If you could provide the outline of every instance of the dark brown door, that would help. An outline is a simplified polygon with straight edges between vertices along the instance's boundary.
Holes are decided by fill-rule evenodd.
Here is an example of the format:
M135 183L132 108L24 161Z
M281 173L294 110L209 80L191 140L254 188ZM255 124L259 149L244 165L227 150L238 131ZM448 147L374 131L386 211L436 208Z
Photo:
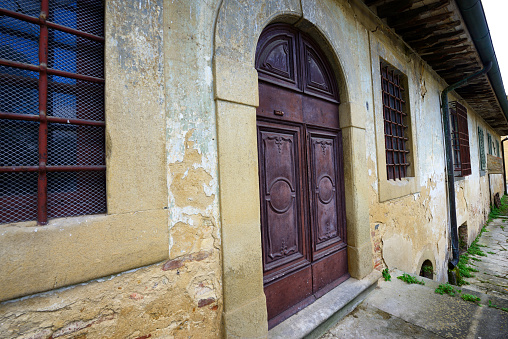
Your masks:
M258 144L264 277L265 292L267 299L269 326L272 327L315 300L348 277L346 252L342 150L342 141L338 117L338 93L333 72L320 51L308 37L288 25L277 24L269 26L262 34L257 47L256 66L259 76L259 90L260 104L257 110Z

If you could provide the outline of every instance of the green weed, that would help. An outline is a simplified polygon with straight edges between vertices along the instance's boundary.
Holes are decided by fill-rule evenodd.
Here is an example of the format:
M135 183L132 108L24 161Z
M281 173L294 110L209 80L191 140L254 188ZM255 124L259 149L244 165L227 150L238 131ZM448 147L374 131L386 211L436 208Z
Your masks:
M423 280L419 280L416 278L406 273L405 272L402 276L396 277L399 279L409 284L416 284L425 285L424 281Z
M456 296L454 295L461 291L457 291L453 286L448 283L444 284L440 284L437 289L436 287L435 293L437 293L441 295L446 294L450 295L451 296Z
M479 297L469 294L462 294L461 297L464 301L474 302L478 303L481 299Z
M488 307L495 308L501 310L505 312L508 312L508 308L504 307L500 307L496 305L492 304L491 300L489 300L488 303Z
M388 268L385 268L382 272L383 277L385 281L391 281L391 276L389 272Z
M423 266L422 268L424 272L429 273L433 273L433 270L431 266Z

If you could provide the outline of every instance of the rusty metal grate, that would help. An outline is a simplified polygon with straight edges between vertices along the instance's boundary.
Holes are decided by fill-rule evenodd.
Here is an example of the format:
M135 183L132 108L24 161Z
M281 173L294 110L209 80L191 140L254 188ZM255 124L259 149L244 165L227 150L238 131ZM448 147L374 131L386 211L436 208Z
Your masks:
M13 222L36 219L41 224L46 224L48 218L100 213L106 212L105 166L104 75L104 9L102 0L85 1L81 0L26 0L10 1L0 0L0 86L0 223Z
M456 101L452 101L450 105L452 144L454 160L454 170L455 176L461 177L466 176L471 174L471 167L470 156L469 141L467 117L467 110L463 105Z
M387 179L400 179L408 176L407 169L410 165L408 161L408 155L409 151L406 148L406 142L408 139L406 136L407 125L405 123L406 112L404 111L405 107L405 102L403 98L404 89L401 82L402 75L400 74L392 67L381 61L381 76L382 86L383 108L385 142L387 174Z

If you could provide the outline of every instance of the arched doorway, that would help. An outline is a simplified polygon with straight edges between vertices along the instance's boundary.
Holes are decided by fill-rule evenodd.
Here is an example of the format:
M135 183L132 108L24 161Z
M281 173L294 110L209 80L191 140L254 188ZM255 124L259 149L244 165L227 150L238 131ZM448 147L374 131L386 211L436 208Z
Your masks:
M258 143L264 283L270 328L309 304L340 283L348 278L344 184L342 153L342 137L339 125L339 97L338 88L333 71L320 49L308 36L287 24L274 24L267 27L260 36L257 47L255 63L259 79L259 106L256 112Z

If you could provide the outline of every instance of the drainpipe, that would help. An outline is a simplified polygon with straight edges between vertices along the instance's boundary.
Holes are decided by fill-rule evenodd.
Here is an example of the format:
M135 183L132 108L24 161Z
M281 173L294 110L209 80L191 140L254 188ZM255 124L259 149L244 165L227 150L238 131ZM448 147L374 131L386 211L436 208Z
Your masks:
M454 185L453 157L452 148L449 118L448 103L448 93L466 84L472 79L485 74L491 69L493 63L489 62L483 69L445 88L441 94L441 101L442 117L444 129L446 166L447 172L448 195L449 215L451 227L452 253L453 253L452 260L449 261L449 266L452 270L457 265L459 258L459 252L457 227L456 204Z
M508 140L508 137L502 140L501 143L502 151L501 149L502 155L503 174L504 190L504 195L508 195L507 191L506 174L505 162L504 147L504 142Z
M488 62L492 62L492 69L488 75L489 80L504 114L505 117L508 121L508 100L505 91L498 62L495 53L481 0L456 0L456 3L459 9L482 62L485 66Z

